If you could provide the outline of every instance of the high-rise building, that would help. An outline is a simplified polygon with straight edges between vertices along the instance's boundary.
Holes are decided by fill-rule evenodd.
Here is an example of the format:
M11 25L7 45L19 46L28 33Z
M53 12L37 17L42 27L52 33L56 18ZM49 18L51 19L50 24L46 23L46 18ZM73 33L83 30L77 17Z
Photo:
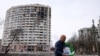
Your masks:
M10 38L11 31L17 29L22 29L22 32L20 33L19 34L17 37L19 41L13 41L12 45L14 45L14 48L12 49L16 49L17 48L18 52L19 50L17 47L18 46L20 45L19 49L20 48L21 48L21 45L23 50L25 46L26 49L23 51L27 50L25 51L34 51L34 47L36 50L38 49L42 51L44 51L48 50L48 49L50 45L51 29L51 7L45 5L37 4L31 4L29 5L23 5L11 7L11 8L7 10L5 22L4 27L3 39L3 43L1 43L5 46L7 46L9 42L13 39Z

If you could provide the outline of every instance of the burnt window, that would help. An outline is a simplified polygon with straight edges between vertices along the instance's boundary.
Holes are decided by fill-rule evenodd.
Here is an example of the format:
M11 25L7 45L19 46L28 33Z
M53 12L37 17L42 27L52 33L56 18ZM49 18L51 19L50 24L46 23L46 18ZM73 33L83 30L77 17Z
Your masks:
M32 17L36 17L36 14L31 13L30 16Z
M23 14L24 17L27 15Z
M45 16L44 12L40 12L42 11L38 12L38 17L40 18L44 18L44 14Z

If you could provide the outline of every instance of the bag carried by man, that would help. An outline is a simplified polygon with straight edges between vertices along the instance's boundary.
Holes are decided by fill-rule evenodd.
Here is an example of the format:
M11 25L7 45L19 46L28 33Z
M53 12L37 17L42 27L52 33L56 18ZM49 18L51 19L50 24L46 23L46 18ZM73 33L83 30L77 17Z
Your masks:
M69 43L65 43L65 47L64 47L63 51L66 56L74 56L74 49L73 45Z

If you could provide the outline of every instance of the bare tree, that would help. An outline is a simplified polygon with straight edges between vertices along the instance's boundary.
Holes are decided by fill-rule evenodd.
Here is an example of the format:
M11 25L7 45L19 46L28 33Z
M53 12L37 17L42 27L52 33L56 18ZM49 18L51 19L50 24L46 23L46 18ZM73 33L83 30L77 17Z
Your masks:
M6 46L5 50L5 54L3 55L7 55L8 54L10 45L14 42L12 41L18 41L20 39L16 36L18 36L18 34L22 32L22 29L16 29L12 30L10 35L9 38L12 39L8 45Z
M73 43L78 40L78 38L76 34L75 34L67 41L71 43L73 42Z

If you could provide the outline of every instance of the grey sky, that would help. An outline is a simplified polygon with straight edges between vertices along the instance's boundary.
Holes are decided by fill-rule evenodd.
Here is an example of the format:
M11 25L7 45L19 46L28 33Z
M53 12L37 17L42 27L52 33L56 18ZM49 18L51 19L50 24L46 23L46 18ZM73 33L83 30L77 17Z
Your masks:
M95 20L95 24L97 24L99 19L100 13L100 0L1 0L0 3L0 21L4 20L6 13L6 12L10 7L20 5L28 4L32 4L37 3L51 6L52 10L52 14L51 23L52 21L51 26L51 32L53 44L58 40L61 34L64 34L68 37L66 38L70 38L76 31L77 34L77 31L81 28L86 27L90 27L91 25L91 20L93 19ZM2 38L3 29L3 25L1 26L0 27L0 38Z

